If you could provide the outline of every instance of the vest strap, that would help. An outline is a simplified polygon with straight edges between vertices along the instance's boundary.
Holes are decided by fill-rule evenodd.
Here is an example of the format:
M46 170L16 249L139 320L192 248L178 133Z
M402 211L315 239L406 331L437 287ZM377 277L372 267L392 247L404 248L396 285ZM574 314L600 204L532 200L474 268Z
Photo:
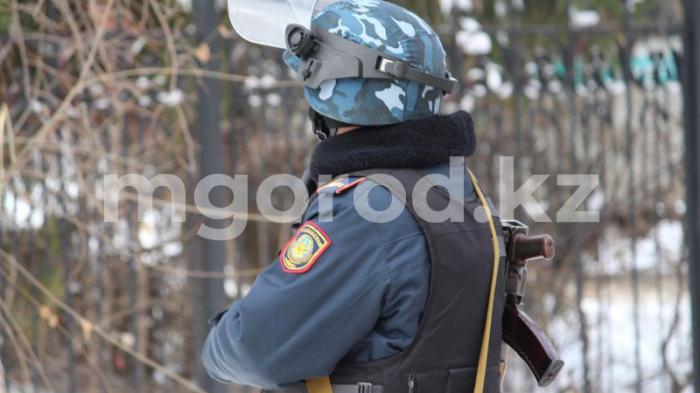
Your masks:
M356 384L331 384L329 377L318 377L320 378L308 379L305 381L306 391L308 393L383 393L383 385L375 385L365 382L360 382Z
M320 377L306 380L305 381L306 388L308 393L334 393L331 384L329 376Z
M363 383L361 382L357 384L332 384L333 393L383 393L383 385L374 385L370 383Z
M497 233L492 214L488 201L482 191L475 176L471 170L467 169L475 191L477 194L484 210L488 222L492 240L493 256L493 263L490 287L484 330L482 338L480 353L474 389L474 393L483 393L484 389L489 347L495 295L497 285L500 255L500 250Z

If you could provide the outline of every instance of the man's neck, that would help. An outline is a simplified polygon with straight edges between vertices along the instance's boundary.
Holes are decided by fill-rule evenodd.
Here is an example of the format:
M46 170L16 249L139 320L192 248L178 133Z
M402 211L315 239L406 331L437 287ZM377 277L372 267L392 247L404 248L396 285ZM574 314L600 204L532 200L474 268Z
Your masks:
M340 135L345 133L350 132L359 128L361 128L358 126L347 126L345 127L341 127L337 129L337 135Z

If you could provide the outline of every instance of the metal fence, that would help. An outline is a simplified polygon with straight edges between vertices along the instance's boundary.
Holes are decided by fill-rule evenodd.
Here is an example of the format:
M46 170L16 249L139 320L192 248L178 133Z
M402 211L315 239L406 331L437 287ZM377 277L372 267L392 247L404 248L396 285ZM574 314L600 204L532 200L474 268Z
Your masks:
M248 205L255 210L255 190L265 176L276 173L301 174L313 145L300 88L279 58L279 53L246 44L225 27L223 10L209 1L177 2L110 1L80 7L65 1L7 2L8 28L0 37L0 196L0 330L4 387L11 392L223 391L203 375L198 356L208 317L248 291L256 274L270 262L289 234L288 227L250 214L243 235L225 242L206 241L196 235L199 224L227 225L231 220L214 220L193 206L194 186L201 177L214 173L249 175ZM557 240L558 254L554 262L533 267L525 309L551 334L568 364L549 392L691 392L690 327L682 221L687 207L684 194L682 72L684 64L682 10L676 2L627 2L622 6L593 1L585 12L577 2L542 2L552 7L551 13L533 14L534 2L455 2L437 19L455 75L463 82L461 92L447 100L445 111L468 110L475 119L479 150L468 162L498 202L500 184L512 166L516 188L539 175L550 175L533 194L553 223L535 223L523 206L514 215L532 226L534 232L550 232ZM139 211L140 196L130 188L119 194L121 218L117 223L104 221L104 175L175 174L185 182L187 222L177 223L170 211L170 194L158 188L153 206ZM601 183L578 210L599 210L598 223L563 223L556 215L576 189L559 175L596 175ZM506 392L535 391L535 385L515 356L511 356ZM222 206L232 200L224 189L215 189L210 198ZM280 189L273 202L283 207L291 197Z

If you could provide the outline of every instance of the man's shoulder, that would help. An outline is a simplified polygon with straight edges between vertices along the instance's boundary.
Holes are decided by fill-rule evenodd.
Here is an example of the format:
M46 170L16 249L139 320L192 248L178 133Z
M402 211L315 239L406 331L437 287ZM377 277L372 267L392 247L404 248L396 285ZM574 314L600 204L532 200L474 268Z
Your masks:
M414 234L420 233L418 223L401 201L392 194L390 190L369 177L359 176L337 178L321 186L313 197L304 216L305 221L313 220L329 232L354 232L370 243L381 243Z
M332 195L338 197L343 195L351 191L361 184L369 179L364 176L340 176L320 185L316 191L317 194L322 195Z
M400 201L392 201L394 198L391 191L370 176L341 176L321 185L312 197L309 206L309 210L315 210L322 209L324 204L333 206L336 213L340 211L349 211L361 216L366 212L368 207L375 211L382 211L387 209L392 204Z

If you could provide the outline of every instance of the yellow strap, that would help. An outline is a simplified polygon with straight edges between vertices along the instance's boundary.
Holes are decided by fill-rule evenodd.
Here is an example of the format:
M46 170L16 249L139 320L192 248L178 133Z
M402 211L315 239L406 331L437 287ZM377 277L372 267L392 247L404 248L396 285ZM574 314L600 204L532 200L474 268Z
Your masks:
M321 377L310 379L305 380L305 383L308 393L333 393L333 392L330 380L331 379L327 376Z
M483 207L489 226L491 234L493 253L493 264L489 296L485 321L485 325L482 340L476 378L474 389L474 393L483 393L484 390L485 378L488 357L491 327L493 316L493 308L498 275L500 256L500 250L497 233L492 214L489 204L480 187L476 178L472 172L468 170L471 181Z

